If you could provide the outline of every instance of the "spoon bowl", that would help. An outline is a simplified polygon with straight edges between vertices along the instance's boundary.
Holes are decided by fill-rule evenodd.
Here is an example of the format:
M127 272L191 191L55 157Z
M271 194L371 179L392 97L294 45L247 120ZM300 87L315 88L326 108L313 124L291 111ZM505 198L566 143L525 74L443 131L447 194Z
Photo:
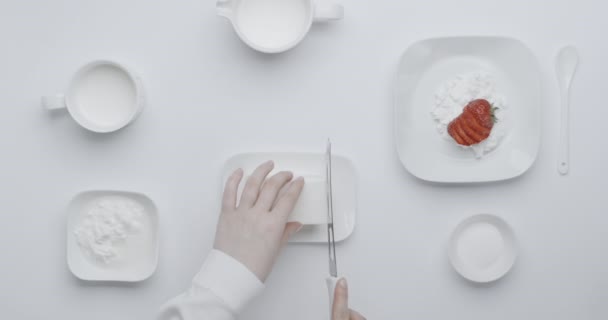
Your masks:
M569 90L572 80L576 72L578 66L579 60L579 56L578 52L576 48L572 46L567 46L560 50L556 62L556 70L560 87L561 89L565 89Z

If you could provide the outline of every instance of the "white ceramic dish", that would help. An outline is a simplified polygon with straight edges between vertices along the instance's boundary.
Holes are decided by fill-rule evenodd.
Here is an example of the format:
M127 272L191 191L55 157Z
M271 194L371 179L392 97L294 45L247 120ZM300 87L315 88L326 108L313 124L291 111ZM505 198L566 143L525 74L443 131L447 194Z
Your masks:
M533 53L521 42L515 39L496 37L455 37L424 40L413 44L402 56L395 83L394 94L394 118L396 146L401 162L411 174L426 181L448 183L485 182L503 180L517 177L527 171L536 159L540 141L541 127L541 90L539 65ZM434 93L441 84L459 75L483 70L491 73L496 80L497 90L505 96L509 105L507 131L497 148L479 160L473 153L459 147L453 142L443 139L437 132L435 123L430 114L433 107Z
M452 265L457 272L465 278L473 282L484 283L495 281L503 277L513 266L517 257L517 248L514 233L510 226L502 219L492 215L483 214L470 217L458 225L451 236L448 254Z
M313 0L218 0L216 7L218 14L230 20L234 29L241 40L255 50L266 53L278 53L286 51L298 45L308 33L313 23L343 19L344 11L342 5Z
M275 172L285 170L292 171L297 176L303 176L305 179L311 177L317 182L320 177L324 180L325 174L325 154L303 153L250 153L237 155L227 160L222 178L223 185L230 174L239 168L243 169L247 177L257 166L266 161L271 160L275 162ZM332 171L335 241L341 241L347 238L354 231L356 220L357 188L356 174L353 164L346 158L335 154L332 159ZM327 243L327 228L326 224L306 225L295 235L291 238L289 242L299 243L303 242L322 243ZM317 208L323 212L305 212L301 214L317 217L320 213L324 217L328 216L324 202L320 204L305 204L305 208ZM319 188L323 190L310 190L311 195L321 192L325 194L325 183L315 183L309 187ZM314 196L307 199L317 199Z
M158 255L158 211L152 200L143 194L120 191L86 191L75 196L68 207L67 230L67 263L70 270L77 278L89 281L108 281L135 282L145 280L153 274L157 267ZM145 211L141 221L141 229L134 235L128 238L118 257L108 263L97 261L83 252L78 243L74 231L85 219L89 208L100 198L117 197L129 199L141 205Z

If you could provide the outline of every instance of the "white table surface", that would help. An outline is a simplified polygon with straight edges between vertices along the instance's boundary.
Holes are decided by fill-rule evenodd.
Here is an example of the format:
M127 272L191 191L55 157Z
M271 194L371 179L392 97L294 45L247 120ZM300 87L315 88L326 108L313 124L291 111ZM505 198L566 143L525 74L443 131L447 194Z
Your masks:
M152 319L160 303L186 289L212 244L219 203L220 172L224 161L235 153L253 151L323 151L326 137L332 136L336 153L351 157L359 173L358 225L353 236L337 247L340 273L349 276L352 306L371 319L606 319L608 315L608 214L605 125L608 112L602 95L607 91L605 76L608 72L607 4L596 0L514 1L483 0L382 1L344 0L347 15L343 22L315 28L300 46L285 55L269 56L252 52L238 40L227 21L215 16L214 1L83 0L11 1L0 1L0 90L2 222L0 226L0 312L2 319ZM397 158L393 140L391 83L400 55L411 43L424 38L452 35L500 35L518 38L528 44L541 62L545 100L542 143L537 161L528 173L513 181L472 186L443 186L420 182L404 170ZM77 191L108 188L145 192L158 203L161 219L160 263L157 272L148 281L133 285L94 285L78 281L68 271L65 260L65 207ZM63 91L72 73L81 65L95 58L113 58L130 66L143 76L150 103L135 124L115 134L99 135L80 129L66 114L50 114L39 108L40 95ZM327 319L327 295L324 281L327 271L327 253L324 245L289 246L278 262L263 294L242 314L241 319ZM461 219L482 211L500 215L513 225L521 246L521 257L508 277L490 286L475 286L461 279L447 264L446 243L451 231ZM562 178L556 172L558 100L552 62L559 47L571 43L578 46L583 60L573 88L571 175Z

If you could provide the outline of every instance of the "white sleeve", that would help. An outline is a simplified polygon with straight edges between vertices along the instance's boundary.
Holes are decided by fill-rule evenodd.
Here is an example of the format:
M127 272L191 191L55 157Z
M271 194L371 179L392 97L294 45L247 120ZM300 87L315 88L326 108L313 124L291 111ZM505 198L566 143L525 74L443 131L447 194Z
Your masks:
M264 287L263 283L245 266L230 256L218 250L212 250L207 257L200 271L195 277L189 290L166 303L161 309L158 320L234 320L243 307L254 297L258 295Z

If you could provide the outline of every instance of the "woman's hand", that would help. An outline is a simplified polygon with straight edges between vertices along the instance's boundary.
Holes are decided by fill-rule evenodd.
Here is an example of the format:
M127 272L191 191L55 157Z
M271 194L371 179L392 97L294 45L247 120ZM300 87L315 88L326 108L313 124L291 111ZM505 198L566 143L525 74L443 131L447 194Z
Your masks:
M346 279L343 278L339 280L334 293L334 298L332 314L332 320L365 320L365 317L353 310L349 309L348 304L348 287Z
M280 172L267 179L267 175L274 169L274 163L270 161L259 166L248 179L242 193L238 207L237 198L238 187L243 177L243 172L240 168L232 174L226 183L222 203L222 208L219 220L214 244L214 248L231 256L243 264L250 270L263 282L270 273L280 251L291 235L298 231L302 225L298 223L287 223L288 217L292 211L299 197L304 185L304 181L301 177L294 180L292 172Z

